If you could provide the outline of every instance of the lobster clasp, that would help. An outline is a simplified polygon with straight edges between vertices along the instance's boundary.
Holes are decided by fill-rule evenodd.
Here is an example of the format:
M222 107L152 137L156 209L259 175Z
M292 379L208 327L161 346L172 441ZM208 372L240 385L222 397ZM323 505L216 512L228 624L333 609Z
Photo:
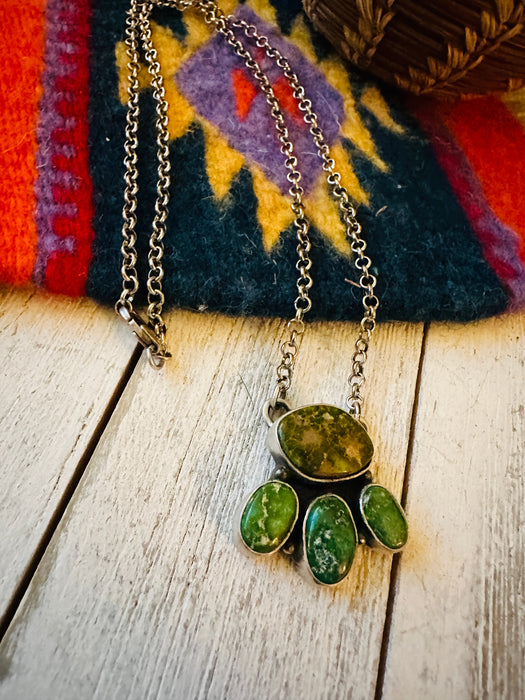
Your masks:
M142 346L146 349L149 362L152 367L159 370L164 364L165 360L172 356L167 349L163 336L158 335L153 327L147 322L142 319L140 315L123 305L119 305L117 311L122 318L128 325L135 336Z

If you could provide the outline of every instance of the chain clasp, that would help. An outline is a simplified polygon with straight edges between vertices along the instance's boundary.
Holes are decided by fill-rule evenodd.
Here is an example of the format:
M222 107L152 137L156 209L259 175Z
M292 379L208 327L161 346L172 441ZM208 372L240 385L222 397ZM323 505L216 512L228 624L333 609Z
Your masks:
M147 322L137 313L128 309L125 305L118 305L116 311L128 325L139 342L146 350L149 363L153 368L158 369L162 368L166 359L170 358L171 354L167 349L163 335L159 335L151 325Z

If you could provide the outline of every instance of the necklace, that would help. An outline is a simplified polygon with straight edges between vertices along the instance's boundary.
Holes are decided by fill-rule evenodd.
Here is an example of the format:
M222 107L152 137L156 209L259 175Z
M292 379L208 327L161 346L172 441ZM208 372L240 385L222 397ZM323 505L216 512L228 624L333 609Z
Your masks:
M252 24L222 12L213 0L131 0L126 22L126 46L128 58L128 100L125 135L125 181L122 238L122 291L115 308L145 348L150 365L159 370L170 356L166 343L166 328L163 318L163 247L168 209L170 173L167 102L157 53L153 45L150 18L155 6L202 12L203 21L213 28L252 74L268 103L286 170L297 241L297 295L294 302L295 314L287 324L289 338L282 343L275 392L264 408L264 416L270 427L267 444L276 466L271 478L253 491L243 504L235 532L242 549L256 556L272 554L281 549L295 558L304 574L316 583L330 586L340 583L350 570L358 544L379 545L394 553L400 551L407 541L407 523L401 506L388 490L373 482L369 467L375 450L362 417L364 370L371 336L375 328L379 301L375 293L376 280L357 216L331 154L313 107L287 58ZM267 76L256 57L261 53L277 65L290 87L323 165L328 187L337 204L352 249L364 309L351 362L346 411L330 404L317 404L291 409L286 399L292 384L295 361L305 329L304 317L313 306L308 292L312 286L309 225L303 201L302 177L281 107ZM138 290L136 239L138 179L137 158L139 116L139 78L141 51L147 66L156 107L157 191L148 255L147 306L145 318L134 309L134 299Z

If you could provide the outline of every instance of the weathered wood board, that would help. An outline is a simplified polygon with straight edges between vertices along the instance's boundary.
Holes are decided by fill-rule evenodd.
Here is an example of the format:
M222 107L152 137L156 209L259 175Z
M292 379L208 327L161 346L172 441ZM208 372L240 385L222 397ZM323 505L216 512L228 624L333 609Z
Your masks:
M359 551L349 578L337 590L316 588L301 579L291 565L280 556L255 562L236 550L232 541L232 519L241 499L266 477L271 463L264 446L266 430L260 415L262 403L271 393L282 322L234 319L177 312L169 316L174 358L166 369L156 374L142 360L125 390L0 649L0 698L140 698L316 698L372 698L375 688L389 588L391 557L375 551ZM401 494L423 331L418 325L383 325L370 355L365 416L376 445L375 473L379 481ZM356 327L348 324L314 324L308 330L300 354L291 401L296 405L318 401L342 404Z
M120 328L114 322L114 314L88 301L73 301L62 298L51 298L34 292L0 290L0 608L1 618L37 547L47 526L93 435L121 378L136 345L125 327Z
M465 326L434 325L429 333L423 367L407 505L414 545L403 556L393 616L384 691L385 700L408 698L461 698L523 700L525 691L525 313Z

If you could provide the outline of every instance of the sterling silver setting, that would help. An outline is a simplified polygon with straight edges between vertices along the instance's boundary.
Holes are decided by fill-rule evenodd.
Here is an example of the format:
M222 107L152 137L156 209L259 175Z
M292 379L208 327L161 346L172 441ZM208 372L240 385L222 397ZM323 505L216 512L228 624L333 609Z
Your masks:
M313 572L310 566L306 552L306 524L310 513L315 504L322 498L329 495L337 499L343 503L349 514L353 527L356 545L356 553L359 542L358 532L356 526L350 507L343 498L336 494L328 492L319 496L311 501L306 511L303 522L301 542L299 550L297 554L297 567L299 572L303 578L317 586L332 588L340 585L345 581L349 574L353 563L350 564L348 571L342 579L334 583L328 583L320 581Z
M295 490L286 480L278 478L272 478L260 484L249 493L248 497L244 499L238 507L235 516L235 521L237 525L234 531L234 537L235 543L243 552L251 557L267 557L272 555L284 548L286 551L286 546L295 527L299 516L299 499ZM242 517L247 506L252 497L260 488L269 483L278 483L284 485L292 490L294 494L296 503L296 514L293 522L281 544L270 552L257 552L249 547L242 535L241 528Z
M296 476L308 482L328 484L329 483L347 481L361 477L369 470L371 460L359 471L346 476L336 477L317 478L303 473L291 462L285 453L280 443L278 432L280 422L288 415L302 409L314 406L323 406L328 404L322 403L315 403L313 404L308 404L289 410L271 423L266 440L266 445L276 464L277 469L283 469L287 472L291 472ZM362 426L366 429L362 422L358 421ZM356 420L349 412L348 415Z
M376 546L391 553L397 553L402 551L406 546L406 541L402 546L395 548L388 547L379 539L374 531L370 526L364 511L363 499L366 493L366 491L375 486L380 486L387 491L396 503L408 529L406 515L401 505L389 490L379 484L370 481L362 490L359 497L359 510L363 526L366 528L366 543L370 546Z

